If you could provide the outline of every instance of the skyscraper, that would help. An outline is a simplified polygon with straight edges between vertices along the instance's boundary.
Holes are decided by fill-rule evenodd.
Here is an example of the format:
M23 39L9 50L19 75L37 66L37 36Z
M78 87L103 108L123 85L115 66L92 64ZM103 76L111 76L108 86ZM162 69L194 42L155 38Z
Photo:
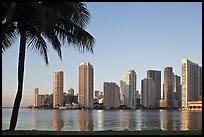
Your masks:
M156 90L156 86L155 81L151 78L145 78L141 80L141 104L144 106L150 108L148 107L152 108L150 107L155 107L156 93L155 95Z
M111 83L107 82L104 82L103 86L104 90L104 105L106 109L115 108L119 107L120 105L120 92L119 87L116 83L112 82Z
M38 106L37 101L37 96L39 93L39 89L37 88L35 88L33 92L34 94L33 98L34 96L33 101L33 107L37 107Z
M43 94L39 94L39 89L37 88L35 88L33 92L34 92L34 96L33 105L34 109L36 107L41 107L39 106L45 105L45 100L49 95L48 94L44 94L43 96Z
M174 99L177 100L177 104L174 104L174 107L181 107L181 87L180 80L180 76L174 75Z
M121 81L120 82L120 88L121 86L120 90L121 98L122 103L120 104L127 106L129 108L135 109L137 105L136 99L137 101L136 92L136 72L134 70L130 70L125 74L124 74Z
M63 106L64 97L63 90L63 71L59 70L59 71L54 72L54 83L53 98L53 108L60 107L58 106Z
M199 98L203 99L202 98L202 66L199 66L198 71L198 94Z
M156 93L155 98L156 100L160 100L161 98L161 71L153 70L148 70L147 73L147 78L152 78L152 79L155 83L156 88L155 86L156 90L155 88L155 95Z
M81 63L79 66L79 87L78 102L81 107L92 108L93 108L93 85L94 81L93 74L94 70L92 65L88 62L84 62L86 63Z
M174 75L172 71L174 69L171 67L168 67L164 68L164 98L166 101L166 107L168 108L172 108L173 106L173 91L174 79Z
M199 69L199 65L190 61L187 59L183 59L181 60L182 68L182 107L189 107L187 106L188 102L189 102L193 100L198 100L199 96L198 90L199 91L198 85L199 81L198 82L199 76L197 75L199 75L198 71Z

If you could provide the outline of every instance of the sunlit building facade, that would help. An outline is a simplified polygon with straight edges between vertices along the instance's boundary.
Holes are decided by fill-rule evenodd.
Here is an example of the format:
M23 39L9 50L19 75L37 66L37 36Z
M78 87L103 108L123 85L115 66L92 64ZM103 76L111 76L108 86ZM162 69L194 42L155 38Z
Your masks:
M93 108L93 92L94 76L94 69L92 65L88 62L84 62L86 63L81 63L79 66L79 87L78 102L81 107L89 108Z
M53 98L53 108L57 108L58 107L63 106L64 99L63 88L63 71L59 70L59 71L54 72L54 83Z
M164 68L164 98L166 101L166 107L169 108L173 108L174 104L172 103L174 102L173 97L173 91L174 81L174 77L173 68L171 67L168 67Z
M121 101L121 105L123 105L129 108L134 109L135 109L137 105L136 88L136 72L134 70L130 70L125 74L124 74L121 81L120 82L120 90L121 98L120 96Z
M202 99L202 66L199 66L198 71L198 93L199 99Z
M155 92L156 94L156 86L155 81L151 78L145 78L141 80L141 105L148 108L154 108L155 106L156 96Z
M103 86L104 90L104 107L107 109L116 108L120 106L120 90L119 86L116 83L112 82L108 83L110 82L104 82Z
M160 100L161 98L161 71L155 70L147 70L147 78L152 78L152 79L155 83L155 98L156 100Z
M37 107L38 106L37 103L37 96L39 93L39 89L37 88L35 88L33 92L34 93L33 96L33 107Z
M199 75L199 65L190 61L191 60L186 59L182 59L181 61L182 67L182 107L187 108L188 106L188 102L199 99Z

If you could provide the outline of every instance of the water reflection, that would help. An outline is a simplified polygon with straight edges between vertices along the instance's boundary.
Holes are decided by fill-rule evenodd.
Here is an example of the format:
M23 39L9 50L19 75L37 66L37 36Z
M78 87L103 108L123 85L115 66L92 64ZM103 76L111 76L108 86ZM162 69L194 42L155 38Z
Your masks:
M33 117L33 122L32 120L33 125L33 129L35 129L35 131L38 127L38 118L39 120L38 115L34 109L33 114L34 112Z
M62 110L54 109L53 108L52 115L52 129L55 131L59 131L63 128L64 124L64 121L62 119Z
M140 112L141 114L141 125L140 129L143 130L160 130L160 122L159 115L159 111L153 110L145 110Z
M78 118L78 124L80 131L93 131L93 126L95 125L93 125L92 110L78 110L78 114L77 112Z
M95 129L101 130L105 130L103 129L104 125L104 119L103 114L104 116L103 111L104 110L98 110L94 112L96 115L96 120L94 125Z
M120 112L121 112L119 116L120 124L119 126L124 129L129 129L129 126L130 122L129 124L130 120L129 111L125 110L121 110Z
M198 129L202 128L202 113L192 112L185 111L181 111L177 110L177 111L164 110L160 113L161 129L164 130L170 130L174 131L179 130L200 130ZM193 113L195 114L192 114ZM191 115L193 116L190 116Z
M30 111L26 109L21 109L19 116L17 130L27 129L46 130L53 130L58 131L62 130L71 131L89 131L112 130L126 130L124 129L133 130L174 130L172 131L181 130L202 130L202 112L187 111L173 110L117 110L55 110L57 109L49 110L34 110ZM8 126L8 122L9 124L11 110L9 110L9 115L7 111L3 109L2 116L2 129Z
M142 117L141 113L142 115L141 110L138 110L136 114L136 118L135 116L136 120L136 130L141 130L142 121Z

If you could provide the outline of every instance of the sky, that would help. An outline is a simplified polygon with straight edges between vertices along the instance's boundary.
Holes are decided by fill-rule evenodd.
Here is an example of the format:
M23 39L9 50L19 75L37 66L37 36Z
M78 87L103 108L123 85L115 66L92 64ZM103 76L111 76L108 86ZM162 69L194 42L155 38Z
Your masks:
M85 2L86 5L91 15L91 18L89 23L85 29L95 38L96 42L94 46L94 54L87 52L82 53L72 46L73 45L64 44L62 48L62 53L63 59L61 60L49 44L48 50L49 66L46 65L42 56L36 51L31 50L30 48L26 49L23 96L22 98L21 107L27 106L33 104L33 92L34 88L39 88L39 94L51 94L53 91L53 75L56 70L64 70L64 92L67 92L70 87L74 88L75 94L78 93L78 67L81 62L90 62L94 68L94 91L99 90L103 92L103 82L116 82L120 87L120 81L123 75L129 70L135 70L137 77L137 90L141 91L141 80L147 77L147 70L157 70L161 71L162 84L163 84L163 75L165 67L173 67L174 74L181 76L181 59L187 59L202 66L202 2L152 2L126 2ZM19 39L16 39L12 47L8 49L2 56L2 106L13 106L13 101L14 101L17 89L17 77L18 55ZM161 84L161 90L163 88Z

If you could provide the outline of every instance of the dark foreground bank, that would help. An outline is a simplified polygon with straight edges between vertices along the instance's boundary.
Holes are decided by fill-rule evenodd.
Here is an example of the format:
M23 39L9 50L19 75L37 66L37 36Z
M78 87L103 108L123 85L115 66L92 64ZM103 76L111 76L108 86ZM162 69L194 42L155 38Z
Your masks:
M9 131L3 130L2 133L4 135L202 135L202 130L184 131L159 131L161 130L155 131L151 131L147 130L143 131L45 131L29 130L25 130Z

